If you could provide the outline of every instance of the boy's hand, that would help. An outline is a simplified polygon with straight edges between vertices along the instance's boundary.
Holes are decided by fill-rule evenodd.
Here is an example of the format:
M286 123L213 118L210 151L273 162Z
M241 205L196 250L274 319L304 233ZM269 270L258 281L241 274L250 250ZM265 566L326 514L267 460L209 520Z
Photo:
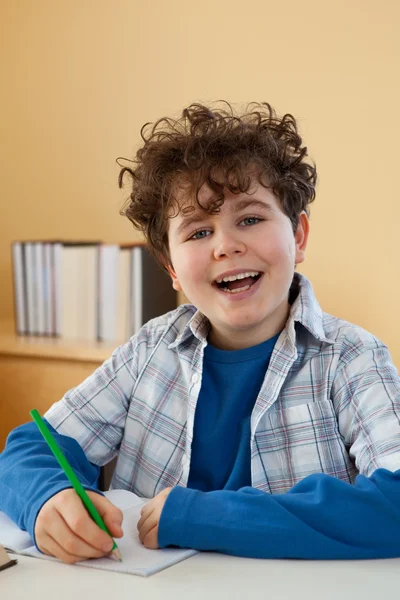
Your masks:
M161 513L167 498L173 487L166 488L146 504L141 511L141 517L137 525L140 540L145 547L151 549L155 549L159 548L158 539L158 529Z
M113 546L113 542L109 535L98 527L90 516L74 489L65 489L52 497L43 505L37 516L35 527L36 544L43 553L54 556L66 563L71 564L85 559L101 557L108 554ZM95 506L112 536L117 538L122 537L123 533L121 527L123 515L121 511L103 496L95 492L87 491L88 495Z

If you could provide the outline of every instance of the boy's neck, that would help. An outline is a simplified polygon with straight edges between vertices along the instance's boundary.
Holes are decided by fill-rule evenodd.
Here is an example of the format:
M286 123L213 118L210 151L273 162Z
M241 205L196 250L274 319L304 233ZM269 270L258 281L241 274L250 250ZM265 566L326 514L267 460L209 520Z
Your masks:
M223 350L236 350L248 348L258 345L272 338L283 330L285 326L290 313L291 306L288 302L284 307L280 307L281 316L277 315L273 323L270 320L268 323L260 324L251 329L243 330L220 330L212 324L208 336L208 342L215 348Z

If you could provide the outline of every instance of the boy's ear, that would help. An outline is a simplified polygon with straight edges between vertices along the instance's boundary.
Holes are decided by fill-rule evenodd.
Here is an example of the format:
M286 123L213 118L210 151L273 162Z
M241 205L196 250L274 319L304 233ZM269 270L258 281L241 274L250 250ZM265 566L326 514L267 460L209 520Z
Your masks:
M172 283L173 287L176 291L181 292L183 291L181 286L175 273L171 265L166 265L166 268L170 275L172 280Z
M309 220L304 210L299 216L299 220L297 228L295 235L296 253L295 260L296 265L305 261L305 252L307 244L310 226L309 224Z

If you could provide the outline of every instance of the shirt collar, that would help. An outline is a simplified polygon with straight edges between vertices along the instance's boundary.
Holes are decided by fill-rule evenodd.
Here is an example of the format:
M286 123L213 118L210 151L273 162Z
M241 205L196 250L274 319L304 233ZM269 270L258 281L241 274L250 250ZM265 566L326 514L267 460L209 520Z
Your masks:
M323 342L333 344L335 340L326 336L323 323L323 312L316 298L310 281L302 274L295 271L289 294L289 300L291 304L291 308L288 320L285 327L288 332L290 338L295 337L294 328L294 323L298 322L304 327L317 339ZM174 348L186 341L189 337L193 336L197 338L201 343L205 344L210 330L210 323L208 319L204 314L197 310L189 320L181 329L173 342L169 344L169 348Z
M198 310L196 311L186 324L185 323L178 333L174 341L169 344L168 348L174 348L183 343L190 337L195 336L201 343L205 344L210 330L210 322L206 316Z
M324 328L324 314L315 296L311 282L302 274L295 272L290 290L289 299L292 305L288 321L288 323L300 322L316 339L324 342L333 344L336 340L327 337Z

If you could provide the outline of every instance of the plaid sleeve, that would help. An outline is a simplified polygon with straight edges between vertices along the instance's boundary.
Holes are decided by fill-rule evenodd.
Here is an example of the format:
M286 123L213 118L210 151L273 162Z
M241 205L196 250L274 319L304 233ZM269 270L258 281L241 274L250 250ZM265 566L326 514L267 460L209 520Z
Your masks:
M133 386L137 377L138 364L136 336L127 343L117 348L110 357L91 375L79 385L67 392L63 398L49 409L44 416L59 433L72 437L78 442L91 462L100 466L106 464L117 454L122 438Z
M338 371L333 388L333 400L341 434L352 458L361 474L369 477L377 468L384 468L393 472L400 469L400 378L386 346L378 344L373 348L366 349Z

